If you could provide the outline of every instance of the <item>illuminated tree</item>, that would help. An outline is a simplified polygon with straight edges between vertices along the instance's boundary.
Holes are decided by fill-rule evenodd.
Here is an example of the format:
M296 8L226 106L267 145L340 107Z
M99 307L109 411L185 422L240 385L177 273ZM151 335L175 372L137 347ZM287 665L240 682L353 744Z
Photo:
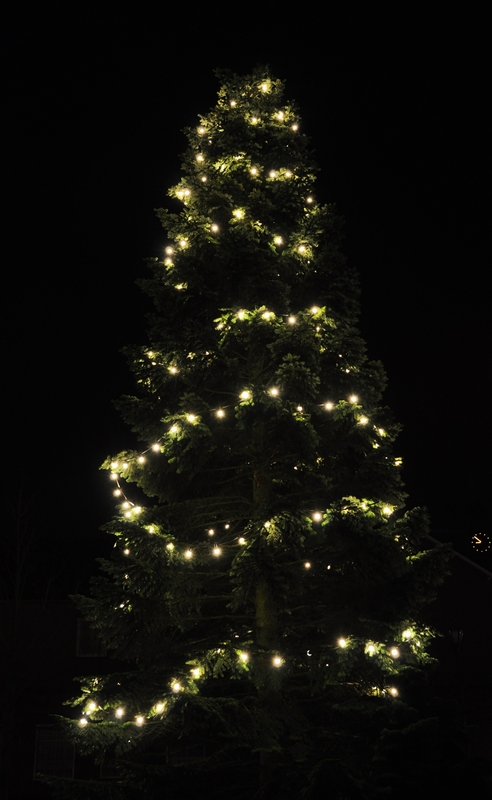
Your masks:
M381 730L401 730L420 718L414 708L419 676L431 660L426 651L432 634L422 619L421 609L432 599L442 574L443 553L438 549L420 551L428 523L419 509L404 513L399 459L391 450L398 428L380 402L385 380L381 364L368 361L357 327L358 291L356 276L339 251L340 221L333 207L318 204L315 191L315 167L296 107L283 99L283 83L260 69L244 79L225 73L216 106L188 135L182 179L169 193L182 207L179 213L158 212L170 240L143 286L154 302L147 347L127 350L139 395L122 399L120 410L142 444L107 461L120 509L106 530L115 538L114 559L100 562L104 574L94 580L92 596L77 601L115 657L128 664L128 670L84 680L79 719L70 726L81 750L120 764L122 798L139 789L147 796L200 797L207 788L225 787L225 795L298 797L301 788L329 780L342 797L363 796L364 787L382 782L373 760L381 750Z

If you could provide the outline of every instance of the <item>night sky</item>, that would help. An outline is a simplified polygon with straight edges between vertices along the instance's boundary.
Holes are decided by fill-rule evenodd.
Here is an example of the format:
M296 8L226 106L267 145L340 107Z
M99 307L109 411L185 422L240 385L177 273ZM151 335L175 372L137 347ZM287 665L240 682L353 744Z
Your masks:
M21 3L7 14L3 45L4 187L7 207L4 240L4 367L6 496L12 497L21 483L36 498L39 533L48 550L56 546L61 564L66 555L70 580L83 585L97 555L106 554L112 542L98 528L112 515L113 499L107 473L97 470L106 456L136 443L112 407L112 399L134 388L120 348L145 341L145 312L151 308L134 281L146 274L145 258L160 255L166 238L153 209L170 203L166 190L177 182L186 141L181 131L214 105L219 84L212 71L219 66L245 74L258 64L269 64L274 75L287 81L286 97L297 102L320 167L317 196L322 202L335 202L346 221L344 253L360 272L362 288L361 328L371 358L383 360L389 378L385 400L404 427L394 454L403 456L409 506L427 505L435 536L492 570L492 555L475 556L469 540L479 530L492 536L489 483L490 302L487 281L491 208L487 172L490 143L488 65L485 19L446 11L445 18L425 16L416 5L328 3L328 24L308 9L291 16L253 4L137 4L109 2L53 3Z

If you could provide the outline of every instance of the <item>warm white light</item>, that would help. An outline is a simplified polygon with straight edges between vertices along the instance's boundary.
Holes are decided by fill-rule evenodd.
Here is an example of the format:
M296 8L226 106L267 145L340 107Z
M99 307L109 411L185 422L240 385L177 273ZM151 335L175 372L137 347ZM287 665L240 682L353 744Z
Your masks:
M275 667L279 667L281 666L283 662L281 657L277 656L272 659L272 662Z
M350 403L355 404L358 402L358 396L354 395L351 395L349 398Z
M154 532L155 534L155 529L154 525L149 525L147 529L149 533L153 534Z
M230 106L233 107L237 106L236 105L236 101L235 100L231 100L230 102Z
M218 232L219 228L219 226L215 223L211 225L211 231L214 233Z
M217 557L218 556L220 556L222 552L221 548L217 547L215 547L212 552L213 552L213 555Z
M128 462L123 462L122 465L122 469L128 469Z
M164 264L169 267L173 265L173 263L172 259L168 257L164 260Z
M364 425L366 425L368 422L369 421L367 417L365 416L363 416L359 418L359 424Z
M413 632L409 629L405 629L402 634L402 638L408 641L408 640L412 638L413 634Z
M110 478L113 480L117 480L118 478L118 474L113 472L113 473L110 474Z
M131 516L131 511L126 511L124 514L125 518L130 518Z
M280 391L276 388L274 387L269 390L269 394L272 396L278 396L279 392Z
M240 537L238 538L238 542L240 545L244 545L246 541L244 537Z
M233 216L238 219L240 219L243 217L244 213L241 209L235 209L233 212Z
M319 308L315 306L313 306L310 310L313 315L317 314L319 312Z
M218 409L216 412L216 416L220 418L223 418L225 415L225 413L223 409Z
M269 174L269 177L272 179L276 178L277 174L276 171L272 170L271 170Z
M130 506L130 502L128 501L126 501L122 504L123 508L129 508Z
M309 562L305 562L304 565L305 569L309 570L311 567L311 563Z
M175 682L172 686L172 691L176 693L180 692L182 687L181 688L181 684L179 682Z
M298 248L298 252L302 254L303 253L307 250L306 249L305 245L300 245Z
M378 431L378 433L382 436L386 435L385 434L385 430L383 428L379 428Z
M314 512L312 516L314 521L318 522L322 520L322 513L320 512Z
M194 678L199 678L201 673L200 668L196 667L191 670L191 672Z
M282 111L278 111L276 115L277 119L282 120L284 117L284 113Z
M253 124L257 124L258 120L259 119L255 116L252 116L251 119L251 123Z
M331 402L326 402L324 405L325 410L332 410L334 406L335 405Z
M241 652L239 655L240 660L243 662L247 662L249 659L249 654L245 652Z
M157 713L162 713L162 712L164 709L164 704L161 702L156 704L155 709Z
M306 201L309 205L310 204L313 202L313 198L310 196L309 195L306 199Z
M191 550L187 550L184 555L185 555L185 558L190 559L193 557L193 551Z
M161 447L160 446L158 443L154 443L152 446L152 450L156 452L160 452Z
M207 182L207 178L206 176L203 176L202 175L201 180L203 183Z
M258 173L258 169L256 167L252 167L250 170L250 174L255 175Z
M384 506L382 510L384 514L388 516L392 514L393 512L390 506Z
M209 529L208 531L208 535L211 536L213 536L215 534L215 530L213 529Z
M293 124L292 126L292 130L295 131L299 130L298 129L298 125L297 124Z
M291 324L295 324L296 322L296 317L294 316L289 316L288 319L288 323Z
M79 725L82 726L84 726L88 724L88 720L86 718L82 717L79 721Z
M140 726L141 725L144 723L144 717L139 715L139 716L136 717L136 724Z
M241 399L246 400L250 399L251 395L249 391L247 390L243 390L245 391L241 392L240 397Z
M180 247L184 249L185 248L187 247L187 241L183 239L182 238L179 242Z
M238 319L243 320L245 316L245 312L244 310L240 310L237 314Z
M139 464L141 464L145 463L145 457L143 456L139 456L137 460Z
M297 406L297 410L300 414L303 410L303 407L299 405Z
M347 642L344 638L340 638L338 641L338 644L340 648L344 648L347 646Z
M166 247L165 251L167 255L172 255L174 251L172 247L168 246L170 247ZM149 352L149 356L152 357L150 354Z
M265 529L266 528L270 528L271 527L271 523L270 521L266 521L264 524Z
M198 132L201 136L202 135L206 132L206 130L203 126L199 126L198 128Z
M398 648L397 648L393 647L395 648L391 648L390 653L393 658L398 658L400 654Z
M121 718L124 714L124 709L120 707L115 710L115 715L117 718Z
M375 649L374 645L370 644L369 644L366 649L366 652L372 655L375 653Z
M177 374L178 372L178 368L174 365L173 365L169 367L169 372L173 374Z
M170 430L170 433L176 434L179 430L178 426L177 425L173 425L169 430Z
M283 240L281 236L276 236L274 239L274 243L277 245L281 245L283 242Z
M398 691L395 687L391 687L389 690L390 694L395 697L398 696Z
M292 177L292 174L290 170L286 170L285 173L285 177L288 178Z
M115 489L113 493L114 496L120 496L122 493L121 489Z
M111 464L111 469L115 470L118 466L118 461L113 461Z
M261 91L263 92L267 92L269 87L268 88L268 83L264 82L266 83L261 84Z
M193 414L188 414L187 416L187 420L191 423L192 423L196 420L196 416Z
M201 154L197 154L196 159L199 162L203 162L204 160L204 156Z
M174 549L174 544L171 542L169 542L166 546L167 549L171 551Z
M270 319L273 315L274 316L273 312L267 311L266 311L262 314L262 318L266 320Z
M127 548L126 547L123 551L123 552L125 555L129 555L130 554L130 550Z
M93 701L91 701L88 705L89 712L90 711L92 711L96 710L97 706L95 702Z

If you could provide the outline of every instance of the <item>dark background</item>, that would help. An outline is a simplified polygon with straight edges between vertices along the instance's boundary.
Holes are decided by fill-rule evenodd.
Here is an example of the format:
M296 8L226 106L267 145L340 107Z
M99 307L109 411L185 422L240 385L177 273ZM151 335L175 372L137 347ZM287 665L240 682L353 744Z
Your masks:
M146 274L145 257L161 255L165 234L152 209L168 204L167 189L177 182L185 139L181 131L214 105L219 84L212 71L222 66L244 74L260 63L269 63L274 75L287 81L287 98L296 100L321 169L316 196L324 202L335 202L346 219L345 253L360 272L362 287L361 329L371 357L383 360L390 380L385 398L404 427L395 452L403 457L410 505L428 506L436 539L453 542L458 551L492 570L492 555L474 555L470 538L479 531L492 536L489 491L490 468L489 245L490 214L488 157L490 145L487 21L478 12L428 11L422 5L327 3L321 19L308 4L299 4L295 14L276 4L57 3L19 3L6 10L3 45L4 188L6 201L3 268L4 486L7 506L23 484L25 497L33 497L37 532L67 589L84 588L96 556L108 552L109 538L98 529L112 514L113 500L107 474L97 469L107 455L135 444L110 402L134 386L120 349L128 343L144 343L147 303L134 281Z

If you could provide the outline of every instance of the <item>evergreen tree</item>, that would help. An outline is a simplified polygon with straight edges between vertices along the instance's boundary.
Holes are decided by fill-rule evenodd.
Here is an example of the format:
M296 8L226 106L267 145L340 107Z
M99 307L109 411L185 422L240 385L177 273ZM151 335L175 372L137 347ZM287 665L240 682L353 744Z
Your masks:
M127 350L139 394L121 399L120 410L142 444L107 461L120 509L107 529L116 541L113 560L101 560L102 575L94 580L92 596L77 601L123 669L112 674L82 679L81 718L67 723L81 751L119 764L121 781L111 789L114 797L202 797L207 790L238 798L318 796L330 786L332 797L364 797L379 787L396 786L386 751L389 733L428 724L416 707L433 632L423 623L422 608L432 600L443 573L443 550L421 550L428 522L420 509L405 512L400 467L392 446L399 429L380 400L386 380L381 364L368 361L357 325L359 290L356 276L340 252L341 222L334 207L317 203L314 161L295 105L284 100L282 83L261 68L246 78L223 72L217 106L188 133L182 180L169 193L181 206L179 213L158 212L170 240L162 258L151 262L152 277L141 283L156 307L149 326L149 345ZM138 505L139 488L149 500Z

